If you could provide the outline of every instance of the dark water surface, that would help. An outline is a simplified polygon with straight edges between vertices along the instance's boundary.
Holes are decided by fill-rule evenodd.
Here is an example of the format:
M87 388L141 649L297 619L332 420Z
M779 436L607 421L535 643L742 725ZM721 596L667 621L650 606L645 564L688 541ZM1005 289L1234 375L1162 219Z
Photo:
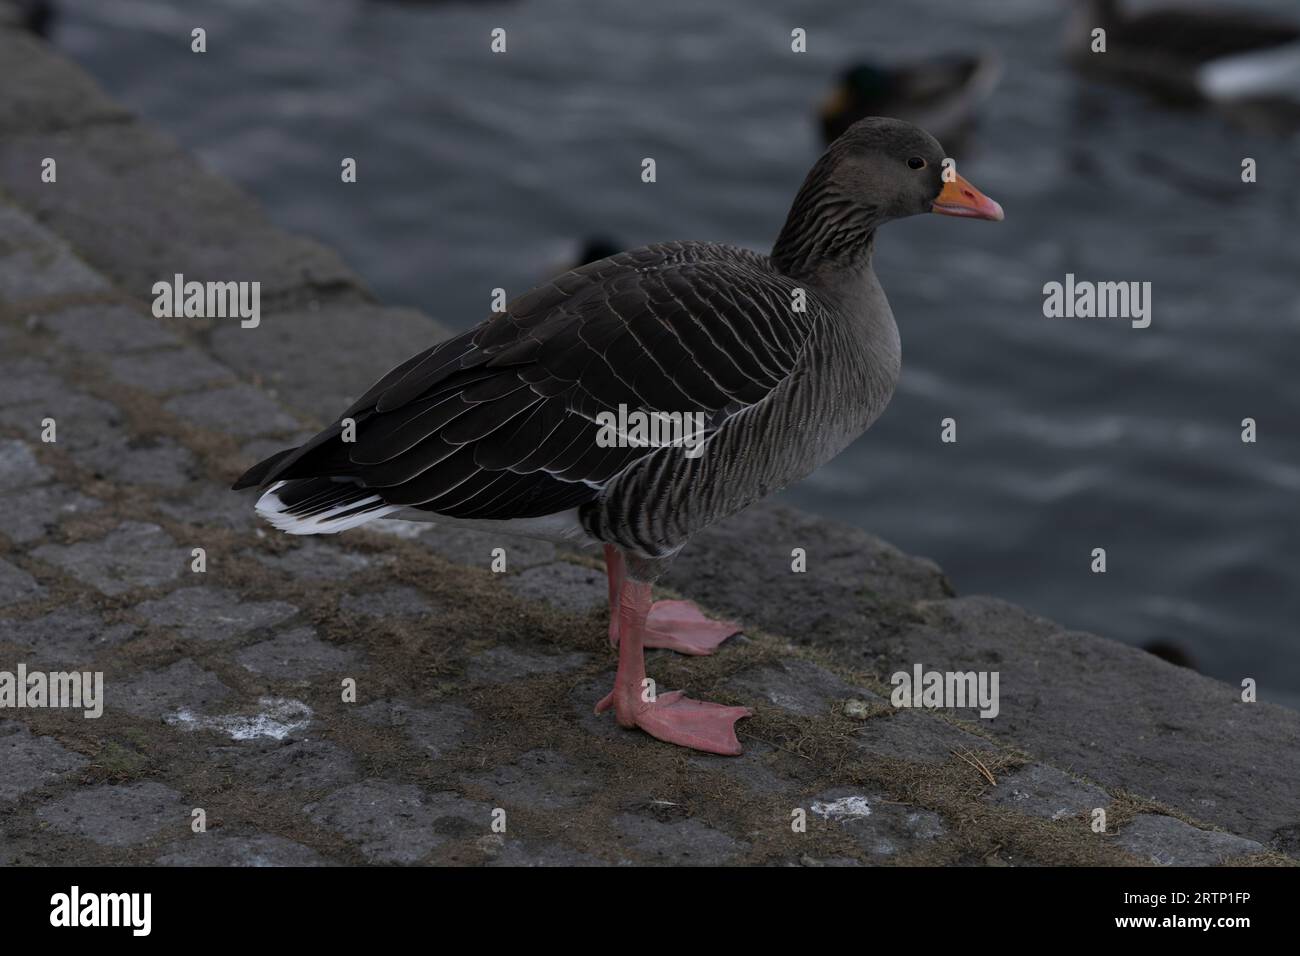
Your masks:
M485 318L492 287L524 292L589 233L611 233L628 245L675 238L714 239L767 250L818 147L812 115L832 76L851 58L978 46L1002 51L1006 74L960 171L1006 208L1004 224L925 217L891 225L879 237L876 265L904 339L904 373L892 406L866 437L785 497L794 504L865 528L942 564L961 593L992 592L1074 627L1137 644L1159 638L1183 644L1206 673L1234 682L1254 676L1264 699L1300 704L1300 534L1296 525L1300 472L1300 333L1298 140L1243 132L1205 114L1168 112L1128 93L1080 84L1058 61L1065 4L1041 0L915 0L552 2L415 6L343 0L66 0L55 43L89 69L111 92L260 198L278 223L334 245L388 303L417 305L454 328ZM1123 320L1044 319L1042 285L1072 272L1081 279L1151 281L1153 326L1139 331ZM341 157L358 158L360 182L339 183ZM207 28L209 53L189 53L189 30ZM790 53L789 30L808 29L809 54ZM489 53L488 32L507 28L508 54ZM1089 573L1092 548L1107 548L1108 574ZM958 443L939 442L941 418L957 418ZM641 184L639 162L655 156L659 182ZM1258 419L1259 443L1240 442L1240 421ZM1259 183L1240 183L1244 156L1258 160ZM1285 0L1263 5L1300 14Z

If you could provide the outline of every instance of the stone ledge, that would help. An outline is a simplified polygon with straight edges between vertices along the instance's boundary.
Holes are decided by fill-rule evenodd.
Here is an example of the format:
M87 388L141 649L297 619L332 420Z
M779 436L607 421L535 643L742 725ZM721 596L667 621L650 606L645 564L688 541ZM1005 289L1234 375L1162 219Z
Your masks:
M0 140L36 133L48 133L103 124L123 124L133 122L132 114L108 97L91 77L79 68L54 55L44 42L20 30L7 28L9 24L0 24L0 63L5 63L5 90L0 102Z

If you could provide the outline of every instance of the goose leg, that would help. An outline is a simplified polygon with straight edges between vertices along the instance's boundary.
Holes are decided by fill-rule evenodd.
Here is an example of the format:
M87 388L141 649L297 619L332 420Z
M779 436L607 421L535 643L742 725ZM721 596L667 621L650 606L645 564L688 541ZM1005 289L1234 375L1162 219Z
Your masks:
M742 751L733 726L737 720L752 715L748 709L693 700L680 691L655 695L650 684L647 689L643 651L650 608L651 584L630 580L624 574L618 602L619 634L619 662L613 691L596 705L596 714L612 708L620 725L627 728L638 727L658 739L697 750L724 755L739 755Z
M605 552L608 587L610 616L608 636L611 647L617 647L619 643L619 597L625 574L625 568L622 554L614 545L605 544Z
M716 621L709 618L692 602L681 600L662 600L652 603L647 619L644 647L669 649L686 655L699 656L712 654L722 642L741 631L740 625L730 621ZM621 553L615 546L607 544L605 550L609 588L610 615L609 638L612 647L619 644L619 619L618 597L625 575L625 563Z

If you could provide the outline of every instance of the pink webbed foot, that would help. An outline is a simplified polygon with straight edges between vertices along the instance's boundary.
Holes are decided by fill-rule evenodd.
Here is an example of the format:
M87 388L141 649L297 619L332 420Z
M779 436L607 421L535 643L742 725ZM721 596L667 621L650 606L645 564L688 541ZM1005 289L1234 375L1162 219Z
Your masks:
M741 626L735 622L709 619L693 602L682 600L663 600L652 603L644 623L644 647L666 649L693 656L711 655L725 640L741 631ZM623 557L614 546L606 546L606 557L611 615L608 636L611 646L618 647L620 630L619 595L623 586L625 570Z
M654 603L647 617L644 647L669 649L683 654L697 656L712 654L721 643L741 631L740 625L734 622L709 619L693 602L681 600L662 600Z
M751 716L749 709L693 700L679 691L660 695L654 700L645 700L644 689L653 685L646 677L643 653L645 646L669 648L688 654L709 654L725 639L740 630L737 624L711 621L694 605L685 601L651 602L651 583L627 576L622 554L611 545L606 548L610 590L611 619L610 642L618 646L619 661L614 690L595 706L596 714L612 708L620 725L626 728L638 727L657 739L704 752L734 756L743 752L733 727L738 719Z
M727 706L687 698L681 690L657 696L656 701L640 704L630 716L632 724L660 740L704 752L730 756L741 755L742 749L735 732L735 723L740 719L753 716L747 708ZM614 706L614 693L610 693L596 705L596 712L600 713ZM624 723L624 715L620 715L620 723Z
M693 656L711 655L724 641L743 630L737 622L710 619L693 602L682 600L660 600L652 605L646 620L644 647L666 649ZM617 617L612 615L609 630L609 639L612 646L618 646L619 634Z

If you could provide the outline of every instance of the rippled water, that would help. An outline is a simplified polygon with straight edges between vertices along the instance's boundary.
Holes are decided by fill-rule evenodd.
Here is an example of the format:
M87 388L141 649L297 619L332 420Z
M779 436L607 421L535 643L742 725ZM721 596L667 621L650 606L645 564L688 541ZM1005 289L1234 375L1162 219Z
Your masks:
M610 232L628 245L673 238L715 239L767 249L818 147L811 110L838 69L854 57L978 46L1001 50L1007 69L961 171L1007 209L1004 224L921 217L882 230L875 264L902 329L905 370L894 402L870 434L786 497L795 504L862 527L941 563L962 593L995 593L1072 626L1138 644L1159 637L1185 646L1204 672L1232 681L1255 676L1264 698L1300 704L1300 554L1295 507L1300 486L1300 298L1297 294L1298 140L1242 132L1204 114L1168 112L1127 93L1084 85L1062 68L1057 55L1064 2L923 0L580 3L568 0L421 7L350 0L66 0L56 42L126 102L260 198L280 225L317 236L340 250L386 302L416 304L456 328L480 321L495 285L517 294L568 255L577 236ZM1155 319L1146 331L1115 321L1043 318L1042 285L1070 272L1082 279L1152 281ZM359 158L360 183L340 185L339 157ZM790 27L809 30L810 53L789 53ZM488 31L508 29L508 55L489 53ZM209 53L188 52L191 27L208 29ZM641 157L657 157L659 183L639 182ZM939 443L940 419L957 418L959 442ZM1258 160L1259 183L1240 183L1241 157ZM1108 574L1089 573L1092 548L1108 549ZM1261 440L1243 445L1239 422L1256 417Z

